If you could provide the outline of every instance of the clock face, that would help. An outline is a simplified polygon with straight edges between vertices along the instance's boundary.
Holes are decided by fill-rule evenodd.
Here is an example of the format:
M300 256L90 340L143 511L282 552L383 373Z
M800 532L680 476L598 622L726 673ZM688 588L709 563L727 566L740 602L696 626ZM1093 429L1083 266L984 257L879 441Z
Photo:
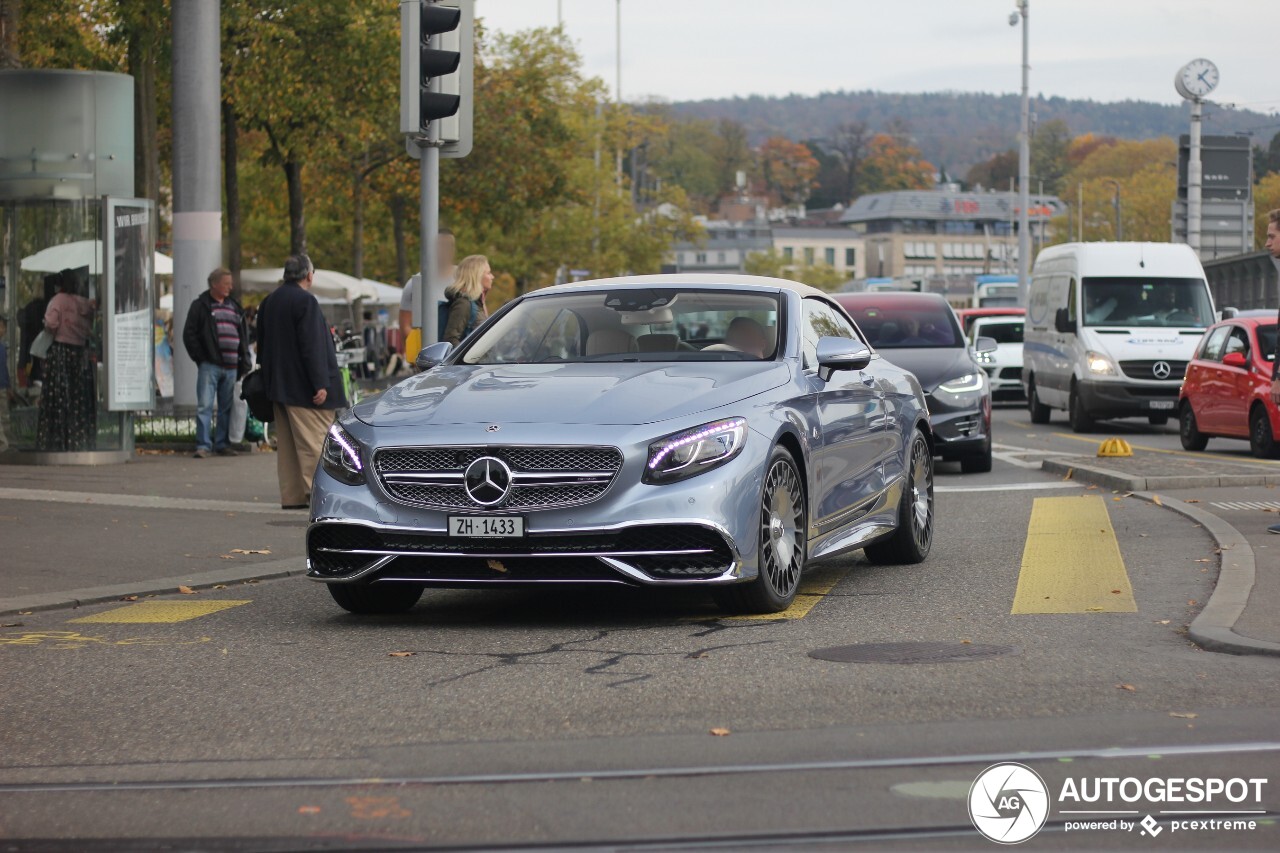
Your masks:
M1180 94L1189 98L1203 98L1217 87L1219 80L1219 73L1215 64L1207 59L1194 59L1180 70L1175 81Z

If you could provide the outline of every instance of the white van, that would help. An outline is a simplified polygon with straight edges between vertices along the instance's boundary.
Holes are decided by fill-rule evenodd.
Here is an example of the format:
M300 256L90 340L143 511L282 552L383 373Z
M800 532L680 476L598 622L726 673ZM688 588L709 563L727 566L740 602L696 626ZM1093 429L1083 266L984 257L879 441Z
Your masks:
M1215 321L1214 308L1201 263L1187 244L1147 243L1074 243L1045 248L1037 257L1029 286L1022 378L1033 423L1048 423L1052 409L1064 409L1075 432L1089 432L1096 419L1144 416L1153 424L1164 424L1174 413L1186 368L1205 329Z

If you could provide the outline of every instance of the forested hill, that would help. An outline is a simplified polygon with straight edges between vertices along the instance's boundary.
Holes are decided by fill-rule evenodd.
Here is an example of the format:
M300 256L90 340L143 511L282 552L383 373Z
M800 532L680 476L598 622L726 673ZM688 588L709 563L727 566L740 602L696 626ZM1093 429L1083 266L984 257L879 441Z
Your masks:
M849 122L863 122L873 131L893 130L895 120L909 135L926 158L954 173L1015 145L1020 103L1019 96L953 92L906 94L864 91L824 93L816 96L750 97L673 103L672 110L678 115L708 119L731 119L745 126L754 144L771 135L782 135L798 141L829 137L837 126ZM1091 133L1134 140L1187 133L1190 111L1186 104L1173 106L1137 101L1108 103L1052 97L1032 99L1032 111L1039 123L1062 118L1074 135ZM1210 106L1206 108L1205 134L1217 134L1256 131L1253 138L1266 142L1280 127L1280 117L1246 110L1230 110Z

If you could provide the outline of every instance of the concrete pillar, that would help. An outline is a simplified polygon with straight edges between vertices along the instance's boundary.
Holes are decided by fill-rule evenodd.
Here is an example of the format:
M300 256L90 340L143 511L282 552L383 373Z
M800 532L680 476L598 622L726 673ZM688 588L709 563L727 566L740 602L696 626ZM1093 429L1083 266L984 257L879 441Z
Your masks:
M174 297L174 402L177 407L194 407L196 400L196 368L181 343L181 333L190 304L207 286L208 273L221 264L220 123L220 4L211 0L173 0L172 16L173 46L173 211Z

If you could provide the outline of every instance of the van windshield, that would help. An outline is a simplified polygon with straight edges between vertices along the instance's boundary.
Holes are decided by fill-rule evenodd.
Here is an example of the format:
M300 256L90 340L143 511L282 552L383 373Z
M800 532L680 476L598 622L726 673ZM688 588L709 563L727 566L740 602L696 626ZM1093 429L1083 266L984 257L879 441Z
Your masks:
M1092 277L1083 279L1084 311L1084 324L1088 326L1115 327L1179 327L1204 328L1214 322L1206 285L1202 279L1186 278Z

